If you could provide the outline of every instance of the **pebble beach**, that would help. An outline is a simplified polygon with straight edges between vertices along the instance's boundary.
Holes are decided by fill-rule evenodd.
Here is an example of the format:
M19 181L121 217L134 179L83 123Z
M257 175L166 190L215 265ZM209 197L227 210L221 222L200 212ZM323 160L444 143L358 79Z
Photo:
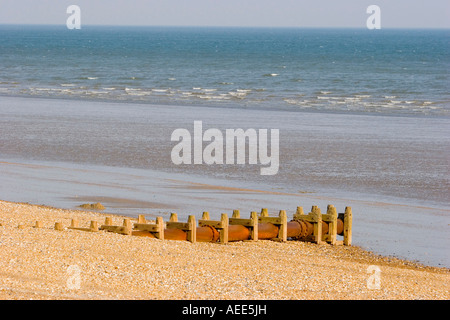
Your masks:
M0 201L0 299L5 300L181 300L289 300L294 299L319 300L403 300L407 299L446 300L450 298L450 269L432 267L392 257L379 256L355 246L333 246L326 244L318 245L299 241L277 242L267 240L255 242L233 242L226 244L163 240L118 234L104 231L90 232L68 229L72 219L79 219L81 227L89 226L90 221L98 221L100 226L107 217L111 217L114 225L121 225L125 217L91 211L58 209L44 206ZM55 222L63 223L63 231L54 230ZM42 222L42 228L35 228L36 221Z

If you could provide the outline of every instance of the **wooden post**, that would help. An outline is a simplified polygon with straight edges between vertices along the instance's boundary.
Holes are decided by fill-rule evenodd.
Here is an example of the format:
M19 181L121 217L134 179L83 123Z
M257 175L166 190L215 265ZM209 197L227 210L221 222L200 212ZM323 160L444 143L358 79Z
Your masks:
M163 240L164 240L164 222L162 217L157 217L156 220L157 232L156 230L155 235L158 239Z
M240 211L238 210L233 210L232 218L240 218Z
M173 222L178 222L178 220L177 213L171 213L170 218L170 220L168 221Z
M293 216L293 220L301 219L304 215L303 207L299 206L298 205L296 212Z
M196 223L195 216L193 215L189 215L188 220L188 227L189 225L187 232L187 240L191 242L191 243L195 243L196 241Z
M205 212L207 211L203 212L202 216L202 220L210 220L210 217L209 212Z
M42 228L43 226L42 222L40 221L36 221L35 228Z
M62 223L58 222L56 222L55 225L54 229L58 231L62 231L63 229Z
M311 211L309 214L313 220L314 222L314 231L313 238L315 243L320 244L321 244L322 236L322 215L319 207L317 206L313 206Z
M125 218L123 221L123 226L126 227L126 228L131 230L132 227L131 222L129 218Z
M268 214L268 210L267 208L263 208L262 207L260 216L262 217L266 217L270 216Z
M106 216L104 225L111 226L112 224L112 219L111 217L107 217Z
M257 212L252 211L250 216L251 222L251 239L254 241L258 241L258 217Z
M227 214L223 213L221 215L221 222L222 228L219 232L219 241L224 244L228 243L228 227L229 223Z
M333 245L337 244L336 240L337 232L337 213L336 208L332 205L328 205L327 209L327 213L328 214L322 215L322 220L327 223L328 223L328 233L324 235L323 236L322 240L328 242Z
M145 215L141 215L143 214L139 215L138 216L138 223L142 223L142 224L146 223L146 220Z
M347 207L345 208L344 219L344 245L346 245L350 246L352 242L352 209L351 207Z
M95 232L99 231L98 224L98 222L96 221L91 221L89 231L94 232Z
M278 239L284 242L287 241L287 218L286 211L284 210L280 210L279 214L280 220L279 228Z
M78 228L79 226L79 221L77 219L73 219L72 218L70 227L73 228Z

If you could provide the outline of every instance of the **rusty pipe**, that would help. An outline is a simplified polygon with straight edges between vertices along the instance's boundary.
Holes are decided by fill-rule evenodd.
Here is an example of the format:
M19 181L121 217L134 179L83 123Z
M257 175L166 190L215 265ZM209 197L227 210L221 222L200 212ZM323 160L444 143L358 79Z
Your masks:
M196 241L201 242L216 242L219 238L219 232L214 228L210 226L206 226L202 227L197 227L196 230Z
M339 235L343 235L344 227L344 223L341 219L337 219L337 234Z
M184 231L180 229L171 228L167 229L168 228L164 229L164 239L167 240L182 240L187 241L187 232Z
M169 240L187 240L187 234L185 231L178 229L164 229L164 239ZM139 236L143 237L156 238L156 236L152 233L148 231L133 230L132 233L133 236Z
M228 241L241 241L248 240L250 237L250 231L247 227L240 225L229 225L228 230Z
M140 236L145 237L156 238L156 236L152 233L147 231L133 230L132 233L133 236Z
M289 221L291 222L287 222L287 238L292 238L299 237L302 233L303 226L299 223L296 221Z
M275 238L278 236L279 228L273 224L271 223L258 223L258 239L264 240L265 239L270 239Z
M329 230L329 226L327 222L322 221L322 235L323 235L327 234Z

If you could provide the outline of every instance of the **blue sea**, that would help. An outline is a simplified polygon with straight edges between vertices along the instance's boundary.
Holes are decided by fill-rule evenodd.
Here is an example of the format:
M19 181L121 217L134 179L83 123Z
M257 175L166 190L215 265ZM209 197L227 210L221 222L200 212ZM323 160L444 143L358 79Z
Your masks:
M450 107L449 79L450 61L450 30L295 29L277 28L124 27L83 26L81 30L70 30L63 26L15 26L1 25L0 30L0 95L68 98L178 105L199 105L303 111L448 116Z
M402 30L249 28L139 27L82 26L82 30L69 30L64 26L34 26L0 25L0 200L40 204L73 209L86 202L102 202L111 214L162 216L167 220L171 212L177 212L181 222L191 213L199 217L207 210L213 219L239 208L243 217L264 207L273 215L284 209L291 216L299 205L307 212L315 204L325 213L328 204L333 204L342 213L347 205L353 208L353 244L378 253L405 258L436 266L450 266L449 244L450 200L450 30ZM202 121L204 129L279 129L279 172L271 176L260 176L260 164L174 165L170 154L176 142L171 141L171 133L180 127L192 132L195 121Z

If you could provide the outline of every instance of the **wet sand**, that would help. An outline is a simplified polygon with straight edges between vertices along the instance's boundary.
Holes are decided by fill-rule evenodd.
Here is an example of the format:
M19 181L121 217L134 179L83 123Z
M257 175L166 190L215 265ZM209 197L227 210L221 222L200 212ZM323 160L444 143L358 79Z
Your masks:
M178 299L236 300L243 299L419 299L449 300L450 269L429 267L414 262L376 255L358 247L319 245L295 241L284 243L270 241L246 242L235 242L224 245L212 243L192 243L185 241L160 240L134 236L127 236L101 231L96 233L67 229L73 217L79 219L81 227L88 226L91 219L103 223L106 216L112 217L114 224L121 224L124 216L77 210L69 210L19 203L0 201L0 299ZM379 268L379 286L372 281L373 273L370 268ZM65 229L61 231L54 230L54 222L61 222ZM42 228L33 228L37 219L43 223Z

